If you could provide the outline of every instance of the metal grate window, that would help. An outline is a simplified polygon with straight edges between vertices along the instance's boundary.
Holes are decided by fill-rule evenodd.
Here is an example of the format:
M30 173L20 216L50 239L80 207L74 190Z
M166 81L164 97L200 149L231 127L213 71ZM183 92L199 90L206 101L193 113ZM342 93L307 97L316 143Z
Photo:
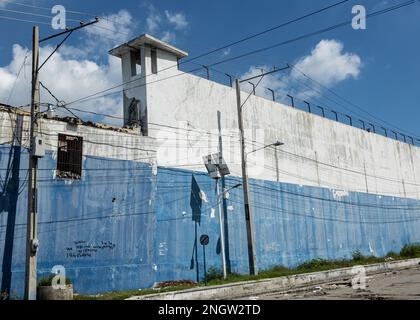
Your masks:
M82 171L82 165L83 143L83 138L81 137L72 136L63 134L59 134L58 139L58 148L57 171L57 177L61 178L79 180L81 179Z

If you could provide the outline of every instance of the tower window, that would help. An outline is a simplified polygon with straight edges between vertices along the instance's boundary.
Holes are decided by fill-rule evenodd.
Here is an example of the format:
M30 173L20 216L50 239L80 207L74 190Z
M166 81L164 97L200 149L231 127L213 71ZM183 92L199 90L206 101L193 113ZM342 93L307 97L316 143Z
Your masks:
M131 72L132 76L135 76L141 74L141 55L140 50L136 51L131 51L130 55L131 61Z
M151 67L153 75L158 73L157 64L157 50L155 49L151 49Z
M79 180L81 179L82 171L82 159L83 151L82 146L83 142L83 138L81 137L72 136L63 134L59 134L58 139L57 167L57 177L68 179Z

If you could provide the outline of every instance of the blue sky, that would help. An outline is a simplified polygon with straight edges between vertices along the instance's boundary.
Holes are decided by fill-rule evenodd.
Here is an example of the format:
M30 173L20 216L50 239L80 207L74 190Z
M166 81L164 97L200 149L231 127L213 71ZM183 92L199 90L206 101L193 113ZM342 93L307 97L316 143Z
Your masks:
M159 38L164 38L194 56L326 6L338 0L313 1L301 0L267 1L176 1L172 0L152 1L111 1L47 0L39 1L21 0L0 4L0 16L48 22L47 18L10 12L1 9L48 15L48 11L39 8L62 4L67 10L86 12L101 16L109 16L112 21L105 24L107 28L118 29L112 32L96 28L73 35L58 56L40 77L65 100L70 101L120 82L119 64L109 59L107 52L112 46L142 33L147 32ZM420 84L420 42L418 36L420 29L420 3L366 21L368 30L354 30L349 26L218 66L218 70L238 76L255 73L262 67L282 66L286 63L296 63L317 80L370 113L420 138L419 118ZM370 12L388 7L406 0L358 0L347 3L326 12L231 48L195 61L200 64L207 64L296 37L352 18L352 5L361 4ZM16 83L10 103L24 104L29 73L28 60L17 82L16 77L30 44L31 36L31 23L0 19L0 101L8 100L12 85ZM343 105L362 115L355 107L338 99L323 89L321 93L312 92L291 78L291 72L266 79L264 86L270 86L282 92L290 92L315 103L325 105L347 113ZM66 68L77 70L87 79L80 91L74 76L55 75ZM120 96L106 101L101 101L101 112L120 113L114 107L120 103ZM55 32L47 25L41 25L41 35L45 36ZM68 13L67 18L88 20L89 16ZM73 84L76 89L69 94L60 81ZM19 5L19 4L37 5L38 9ZM212 72L218 81L227 80ZM197 66L192 64L182 67L187 70ZM47 54L52 47L46 47L41 53ZM95 108L95 103L81 107ZM303 79L308 85L315 85ZM70 25L77 24L71 20Z

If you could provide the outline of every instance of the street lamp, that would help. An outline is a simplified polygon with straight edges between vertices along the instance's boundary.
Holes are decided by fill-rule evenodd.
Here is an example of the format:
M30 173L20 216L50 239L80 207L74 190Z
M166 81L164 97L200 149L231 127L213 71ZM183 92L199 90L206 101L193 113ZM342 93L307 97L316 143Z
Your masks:
M284 143L279 141L275 141L277 142L267 145L266 145L262 147L251 151L247 153L246 152L246 156L250 155L251 154L267 148L272 147L279 147L284 145Z

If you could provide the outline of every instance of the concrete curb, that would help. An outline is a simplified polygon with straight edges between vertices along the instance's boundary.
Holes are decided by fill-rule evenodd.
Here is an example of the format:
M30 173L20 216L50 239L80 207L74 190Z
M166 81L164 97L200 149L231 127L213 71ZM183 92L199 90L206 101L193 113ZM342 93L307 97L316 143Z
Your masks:
M356 271L355 267L338 269L321 272L281 277L279 278L242 282L212 287L191 289L177 292L163 293L132 297L126 300L214 300L237 299L243 297L251 296L295 289L312 285L316 285L339 280L348 280L354 277L360 269ZM363 266L365 269L366 275L370 275L408 268L415 266L420 265L420 258L415 259L395 261Z

